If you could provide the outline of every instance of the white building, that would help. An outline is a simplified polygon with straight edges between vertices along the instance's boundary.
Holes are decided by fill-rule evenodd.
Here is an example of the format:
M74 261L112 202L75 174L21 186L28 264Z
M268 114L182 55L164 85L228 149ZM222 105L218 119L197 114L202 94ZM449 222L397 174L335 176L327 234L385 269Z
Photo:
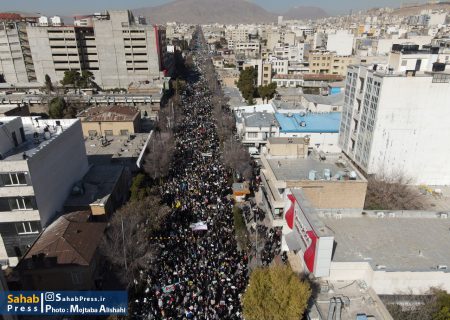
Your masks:
M35 118L5 117L0 119L0 176L0 260L11 265L15 265L20 257L34 241L42 229L50 223L57 213L61 211L65 200L70 193L74 183L82 179L88 169L88 165L80 121L72 119L54 120L42 120Z
M415 184L444 185L450 184L450 168L448 164L450 157L449 149L444 147L446 143L446 138L450 136L450 128L448 121L450 114L450 74L435 72L422 73L418 72L407 75L403 73L394 73L363 66L351 66L348 71L339 140L339 144L344 152L364 171L368 174L396 174L401 173L408 177L413 179Z
M327 44L326 48L328 51L332 51L336 52L336 55L343 56L348 56L352 55L353 50L354 38L353 34L348 33L348 31L344 30L340 30L333 34L328 34Z

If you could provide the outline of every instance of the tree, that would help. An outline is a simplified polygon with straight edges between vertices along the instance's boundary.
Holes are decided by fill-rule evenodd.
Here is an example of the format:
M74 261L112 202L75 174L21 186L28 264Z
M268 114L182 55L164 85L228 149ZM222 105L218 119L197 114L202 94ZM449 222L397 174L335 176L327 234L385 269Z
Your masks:
M92 72L91 72L87 70L83 70L80 77L79 86L81 88L91 88L97 86L95 82L94 83L95 78Z
M249 285L243 296L242 302L243 308L243 315L246 320L273 320L300 319L306 309L311 293L311 289L308 283L301 281L299 277L295 274L289 266L278 264L265 268L258 268L253 271L250 277Z
M270 83L270 84L258 87L258 92L263 101L263 103L266 98L267 101L273 98L276 92L277 84L275 83Z
M421 210L425 208L427 203L426 199L418 190L410 186L410 180L401 173L388 175L382 174L367 178L368 182L364 208L368 210Z
M256 81L257 77L257 72L254 67L250 67L243 70L242 70L239 76L239 79L237 83L237 86L241 92L242 96L246 99L249 104L254 104L253 98L257 96L257 90L255 86Z
M45 90L48 94L49 93L52 91L53 91L53 85L50 77L47 73L45 76Z
M147 153L145 157L143 167L145 172L155 181L158 179L160 180L168 174L170 167L171 160L174 152L175 146L175 142L171 131L159 131L156 130L149 144L147 149Z
M149 186L146 183L146 178L145 174L141 173L140 173L134 177L132 184L130 188L130 200L133 201L139 201L150 195L151 190Z
M55 119L59 119L63 118L65 109L66 109L66 104L64 98L60 97L55 97L50 101L49 106L49 114L50 118Z
M384 296L383 300L389 312L395 320L446 320L450 319L450 294L442 290L434 288L431 288L428 294L418 296L414 295L406 296ZM405 305L405 300L407 300L409 304Z
M132 285L133 280L137 278L140 270L146 269L152 265L152 260L157 257L157 253L158 247L149 241L149 237L159 231L170 210L167 206L161 204L160 199L157 195L156 189L151 195L144 198L139 201L133 201L128 203L116 212L111 219L100 246L100 250L107 260L113 267L119 278L122 282L128 286Z
M79 72L75 70L71 70L69 71L65 71L64 74L63 80L61 80L61 83L63 86L70 85L78 88L81 78L81 76Z
M239 141L235 141L233 136L224 142L223 151L224 162L227 166L231 168L241 176L247 180L251 180L253 173L253 169L251 163L251 158L247 150Z

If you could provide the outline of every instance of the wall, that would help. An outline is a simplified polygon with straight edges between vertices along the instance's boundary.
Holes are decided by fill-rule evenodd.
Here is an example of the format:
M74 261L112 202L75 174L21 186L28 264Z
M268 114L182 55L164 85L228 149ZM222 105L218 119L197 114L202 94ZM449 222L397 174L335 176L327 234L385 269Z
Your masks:
M365 198L367 187L367 182L359 180L339 181L316 181L305 180L301 181L286 181L286 188L303 188L303 191L307 198L311 203L314 208L321 209L339 209L343 208L362 209L364 205Z
M347 56L352 54L353 46L353 42L354 38L353 34L351 34L344 32L339 32L339 31L335 34L328 34L327 46L327 50L331 51L335 51L337 55L342 55Z
M331 262L330 276L322 279L325 280L337 281L342 280L346 281L357 280L364 280L368 286L372 287L377 294L424 294L432 287L439 287L450 292L450 273L438 271L422 272L388 272L381 270L374 271L367 262Z
M306 158L308 151L308 146L303 144L292 144L294 143L288 144L290 143L282 144L272 144L268 143L267 146L267 152L272 156L282 156L300 158Z
M71 190L74 183L82 179L88 169L88 165L84 141L82 135L81 124L79 120L67 128L58 136L42 149L28 159L28 163L33 186L35 193L42 226L45 226L49 224L57 211L61 210L65 201Z
M132 134L140 131L135 129L135 124L130 121L110 122L106 121L102 121L100 126L98 122L82 122L83 137L89 137L89 131L94 129L97 133L97 136L105 135L105 130L112 130L115 136L121 135L121 130L128 130L129 134ZM101 127L101 132L100 130Z
M339 133L319 133L297 132L287 132L289 133L280 132L279 137L303 137L308 136L310 137L310 141L309 145L327 153L329 152L332 153L341 152L341 148L338 145Z
M37 82L44 84L45 82L45 75L48 74L53 82L57 81L62 80L62 77L57 75L54 64L48 35L47 28L43 27L37 27L27 26L27 31L29 42L31 52L36 74Z
M431 77L384 77L380 94L380 98L368 168L369 173L384 171L388 174L402 171L406 176L414 179L413 184L445 185L450 184L450 168L447 163L450 156L450 150L445 147L446 137L450 137L450 127L447 120L450 116L450 83L432 83Z

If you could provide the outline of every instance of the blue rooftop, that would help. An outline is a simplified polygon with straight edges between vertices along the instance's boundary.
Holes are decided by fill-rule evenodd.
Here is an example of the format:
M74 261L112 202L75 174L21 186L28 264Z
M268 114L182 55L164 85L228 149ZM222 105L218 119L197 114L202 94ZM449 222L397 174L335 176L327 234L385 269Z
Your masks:
M315 114L317 113L295 114L289 115L287 114L275 113L275 116L280 125L280 132L283 133L299 132L310 133L339 133L341 114L340 112L332 112L330 113L325 113ZM301 125L303 122L303 126Z

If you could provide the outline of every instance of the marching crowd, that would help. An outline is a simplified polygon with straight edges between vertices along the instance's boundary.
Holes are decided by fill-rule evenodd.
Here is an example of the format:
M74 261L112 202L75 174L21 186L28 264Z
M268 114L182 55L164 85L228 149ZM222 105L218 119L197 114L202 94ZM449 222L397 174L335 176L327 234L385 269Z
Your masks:
M160 252L155 264L141 274L137 286L142 287L143 293L133 303L133 317L144 319L192 319L201 320L224 319L242 319L240 299L248 283L248 257L238 249L233 230L232 202L227 196L230 192L228 182L231 174L222 163L220 147L212 113L211 96L205 79L200 75L197 80L188 82L182 96L182 116L175 131L176 150L167 182L160 188L163 201L172 207L171 214L163 226L157 241ZM198 54L194 68L200 72L206 58Z

